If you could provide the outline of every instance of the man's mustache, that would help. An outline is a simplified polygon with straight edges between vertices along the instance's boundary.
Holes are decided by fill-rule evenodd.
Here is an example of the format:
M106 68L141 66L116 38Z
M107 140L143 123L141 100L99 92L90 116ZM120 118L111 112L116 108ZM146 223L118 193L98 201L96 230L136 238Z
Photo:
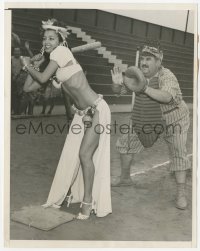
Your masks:
M147 65L143 65L140 67L144 68L148 68L148 66Z

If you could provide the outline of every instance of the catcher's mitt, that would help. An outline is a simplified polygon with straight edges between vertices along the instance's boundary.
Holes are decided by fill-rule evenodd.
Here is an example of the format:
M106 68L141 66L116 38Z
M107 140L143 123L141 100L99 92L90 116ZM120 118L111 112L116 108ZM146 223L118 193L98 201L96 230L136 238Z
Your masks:
M126 84L127 88L134 92L138 93L139 92L144 92L147 86L147 81L143 74L139 68L134 66L131 66L126 70L124 74L125 76L134 80L133 83L129 84L127 82L127 85L125 80L125 86Z

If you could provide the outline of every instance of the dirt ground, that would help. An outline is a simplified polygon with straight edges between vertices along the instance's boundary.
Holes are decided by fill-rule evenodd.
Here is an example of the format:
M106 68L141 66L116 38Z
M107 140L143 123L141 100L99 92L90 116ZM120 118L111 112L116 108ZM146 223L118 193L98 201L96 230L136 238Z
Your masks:
M134 185L130 187L122 187L112 188L112 203L113 213L103 218L99 218L92 216L88 221L73 221L62 225L50 231L43 231L18 223L10 221L10 240L93 240L116 241L192 241L192 173L188 172L187 193L189 207L183 211L175 208L174 203L176 191L175 182L173 174L169 172L168 165L162 165L158 168L151 168L168 161L168 154L167 149L163 141L159 140L153 147L137 155L135 159L135 164L132 168L131 172ZM12 120L11 127L11 147L10 206L11 213L25 206L36 205L41 205L46 201L59 158L67 132L66 127L62 133L57 129L53 130L53 128L63 127L66 122L64 115L48 117ZM120 175L120 167L119 156L115 149L115 144L118 134L111 133L111 180ZM112 113L112 121L117 120L120 124L128 120L128 114L120 113ZM31 123L36 128L41 121L44 128L48 129L40 133L28 132L28 127ZM79 210L79 204L74 204L68 209L65 204L62 209L76 214ZM188 135L188 153L192 154L192 125ZM141 171L145 171L137 175L133 174Z

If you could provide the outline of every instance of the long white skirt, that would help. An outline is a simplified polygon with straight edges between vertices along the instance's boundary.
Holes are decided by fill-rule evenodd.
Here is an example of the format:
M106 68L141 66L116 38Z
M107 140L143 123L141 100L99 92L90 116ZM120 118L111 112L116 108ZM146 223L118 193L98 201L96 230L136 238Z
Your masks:
M80 164L79 153L80 146L84 135L84 126L82 120L82 116L75 114L74 118L70 127L61 155L55 175L50 191L47 201L43 206L47 207L51 206L58 207L61 205L65 198L71 185L71 190L73 197L72 203L79 202L83 200L84 191L84 187L82 169ZM93 199L92 206L98 217L103 217L112 212L111 199L110 172L110 131L109 131L111 120L110 110L106 102L102 99L98 104L96 108L99 112L99 122L101 131L98 148L96 150L93 156L95 171L92 194ZM74 181L72 185L73 179Z

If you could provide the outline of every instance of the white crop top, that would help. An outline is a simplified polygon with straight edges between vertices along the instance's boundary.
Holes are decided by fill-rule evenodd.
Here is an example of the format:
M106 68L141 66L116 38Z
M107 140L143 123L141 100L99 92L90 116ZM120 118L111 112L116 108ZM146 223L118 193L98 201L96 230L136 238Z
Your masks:
M73 55L69 49L70 48L68 48L64 46L57 46L50 54L50 60L51 60L55 61L58 65L59 67L56 72L56 76L58 80L58 81L63 82L69 79L73 75L78 72L82 70L81 66L77 63ZM72 65L66 66L71 60L73 63Z
M65 66L68 62L73 61L73 63L76 63L76 61L73 55L69 49L70 48L68 48L64 46L59 46L55 48L50 54L50 60L53 60L57 62L55 63L57 63L60 68L61 66L61 68Z

